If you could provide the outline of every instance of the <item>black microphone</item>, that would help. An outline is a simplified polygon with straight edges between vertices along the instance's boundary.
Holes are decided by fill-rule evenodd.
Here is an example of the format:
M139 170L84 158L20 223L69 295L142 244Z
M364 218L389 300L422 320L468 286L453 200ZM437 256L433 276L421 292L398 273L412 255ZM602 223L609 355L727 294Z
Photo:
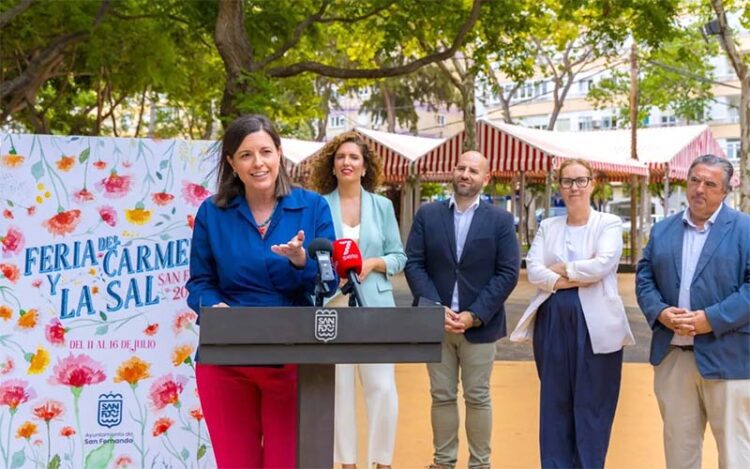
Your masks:
M331 259L331 257L333 250L332 242L328 239L324 238L316 238L312 240L307 249L307 253L312 259L317 261L318 265L318 270L321 281L326 282L334 281L335 277Z

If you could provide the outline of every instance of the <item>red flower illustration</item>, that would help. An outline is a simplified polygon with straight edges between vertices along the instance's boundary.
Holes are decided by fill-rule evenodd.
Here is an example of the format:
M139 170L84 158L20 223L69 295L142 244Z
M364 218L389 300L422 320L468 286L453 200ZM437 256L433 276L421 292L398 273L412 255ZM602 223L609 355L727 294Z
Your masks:
M170 404L177 406L180 404L179 397L184 388L187 380L184 376L178 375L175 377L170 373L155 381L150 388L150 397L152 405L155 409L160 410Z
M154 323L152 324L148 324L147 328L143 332L148 336L153 336L157 333L159 328L159 324L158 323Z
M7 219L13 219L14 217L13 212L8 209L4 209L3 212L3 217Z
M58 319L54 317L50 322L45 328L45 336L49 342L53 345L61 346L65 344L65 336L66 330Z
M32 283L32 287L36 288L40 288L42 284L42 279L35 279Z
M93 165L94 167L99 170L102 170L106 168L107 164L106 162L101 160L98 160L93 163Z
M173 329L176 334L178 334L186 329L192 330L193 328L192 324L197 318L197 314L192 311L184 311L176 316L173 326Z
M10 282L15 283L19 280L20 276L21 276L20 271L15 264L5 263L0 263L0 273L2 273L2 276L8 279Z
M204 186L186 181L183 181L183 185L182 194L186 201L192 205L197 207L208 197L212 194L204 187Z
M33 407L33 414L38 418L47 422L57 418L63 413L64 409L62 403L58 401L49 399L41 405Z
M29 387L27 382L20 380L9 380L0 384L0 405L5 405L9 407L12 413L14 413L19 405L24 403L31 399L35 398L36 394L33 389Z
M31 206L27 208L27 214L30 216L34 215L36 212L36 206Z
M187 223L191 230L194 228L194 221L195 219L193 215L188 214L187 217Z
M192 416L195 420L199 421L203 420L204 417L200 408L195 408L190 411L191 418Z
M94 194L88 191L85 187L79 191L78 191L73 194L74 199L77 203L82 204L93 201L95 199Z
M0 237L0 242L2 246L3 257L8 257L19 254L23 248L25 239L21 231L16 228L11 226L5 235Z
M114 227L117 223L117 214L114 208L110 206L103 206L98 208L98 211L102 221L104 221L108 226Z
M97 189L104 191L104 197L109 198L121 198L127 195L132 185L132 177L128 175L119 176L115 170L113 170L108 177L105 178L96 184Z
M82 354L75 357L71 352L67 358L59 359L53 370L53 375L49 379L49 383L55 385L59 384L77 388L102 382L106 377L101 364L95 361L88 356Z
M66 426L61 429L60 434L61 436L66 437L70 437L76 434L76 433L75 429L69 426Z
M72 209L74 210L62 211L44 222L43 225L51 234L63 236L64 235L73 232L80 220L81 211L77 209Z
M166 417L162 417L157 420L154 424L152 435L156 437L167 432L174 422L174 421Z
M170 204L174 198L174 195L164 192L161 192L152 194L152 199L155 204L159 206L165 206Z

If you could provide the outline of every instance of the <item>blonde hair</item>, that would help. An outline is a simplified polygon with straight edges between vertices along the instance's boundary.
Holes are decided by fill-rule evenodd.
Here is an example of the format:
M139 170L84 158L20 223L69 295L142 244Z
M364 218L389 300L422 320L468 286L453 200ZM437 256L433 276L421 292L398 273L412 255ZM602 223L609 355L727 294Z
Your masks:
M574 165L579 165L584 167L588 172L590 178L594 179L594 173L593 169L588 161L581 159L575 158L573 159L565 159L558 169L557 172L557 176L558 182L561 177L562 179L563 170L568 167Z

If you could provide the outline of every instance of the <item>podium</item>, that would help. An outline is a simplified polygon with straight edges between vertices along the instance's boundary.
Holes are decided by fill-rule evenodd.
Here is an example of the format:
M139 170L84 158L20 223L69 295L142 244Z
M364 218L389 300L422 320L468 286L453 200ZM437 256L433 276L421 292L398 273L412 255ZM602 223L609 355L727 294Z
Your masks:
M440 361L444 322L444 310L442 306L423 307L361 308L293 307L268 307L202 308L200 322L200 361L204 364L242 366L290 364L298 364L298 433L297 464L299 468L331 468L333 464L333 447L335 363L411 363Z

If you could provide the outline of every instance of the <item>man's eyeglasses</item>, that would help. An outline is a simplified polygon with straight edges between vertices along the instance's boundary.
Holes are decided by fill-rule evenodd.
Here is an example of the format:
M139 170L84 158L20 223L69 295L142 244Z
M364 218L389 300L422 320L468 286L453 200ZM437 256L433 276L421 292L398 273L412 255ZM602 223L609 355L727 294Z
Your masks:
M577 178L560 178L560 183L561 187L566 188L571 188L574 182L578 188L584 188L588 186L591 180L591 177L579 177Z

